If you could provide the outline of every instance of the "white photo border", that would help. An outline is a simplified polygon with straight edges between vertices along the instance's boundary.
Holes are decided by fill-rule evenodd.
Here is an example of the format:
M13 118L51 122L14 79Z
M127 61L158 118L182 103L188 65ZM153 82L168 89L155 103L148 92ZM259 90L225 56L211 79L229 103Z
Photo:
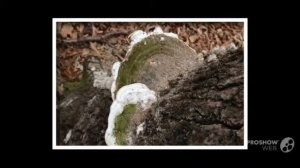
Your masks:
M53 18L52 21L52 58L52 87L52 125L52 149L88 149L99 150L120 149L118 150L127 149L162 149L166 150L171 149L177 149L181 150L184 149L188 150L197 149L208 149L215 150L219 149L234 150L239 149L244 150L248 150L248 19L246 18ZM56 63L56 28L57 22L243 22L244 24L244 144L236 146L231 145L227 146L216 146L218 145L210 146L207 145L203 146L142 146L89 146L81 145L83 146L58 145L56 144L57 140L56 115L57 110L56 97Z

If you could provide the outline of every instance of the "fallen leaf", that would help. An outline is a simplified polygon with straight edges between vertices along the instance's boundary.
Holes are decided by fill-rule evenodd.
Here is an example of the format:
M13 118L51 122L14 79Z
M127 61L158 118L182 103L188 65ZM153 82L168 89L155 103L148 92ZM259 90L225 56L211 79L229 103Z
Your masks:
M155 27L155 25L149 24L148 24L145 29L145 33L146 32L152 31Z
M101 59L102 57L98 50L97 49L96 44L98 43L94 42L90 42L90 48L97 53L97 54Z
M221 28L220 28L216 30L218 31L217 32L220 37L223 37L224 34Z
M197 29L193 24L189 23L190 28L196 32L197 32Z
M80 24L76 26L76 29L81 33L82 33L84 29L84 25L82 24Z
M180 32L180 27L178 27L177 30L177 34L180 35L181 31Z
M104 23L100 23L99 26L99 28L104 29L108 28L107 27Z
M164 32L170 32L170 28L172 28L168 25L164 28Z
M98 28L93 25L92 26L92 36L98 36L96 35L101 34L104 32L102 30L98 30Z
M75 80L78 76L75 71L74 68L75 67L69 66L63 71L63 74L70 80Z
M81 57L77 57L74 64L74 67L76 71L83 71L83 65L79 62L79 58Z
M187 37L186 38L185 36L186 40L184 43L189 46L189 41Z
M71 39L77 39L78 34L77 33L76 31L74 32L70 35Z
M202 35L202 32L200 28L198 28L197 31L198 34L201 35Z
M118 40L117 38L112 38L108 40L108 43L115 44L117 44Z
M199 27L202 31L203 30L207 31L208 29L206 26L202 25Z
M97 29L93 24L92 26L92 37L96 36L97 34Z
M128 27L128 30L132 31L136 30L134 28L134 26L131 22Z
M68 48L68 50L67 48L63 54L63 58L67 58L74 57L78 54L80 53L78 49Z
M74 28L73 27L71 24L67 23L63 25L60 31L61 36L64 38L68 37L68 34L70 37L72 33Z
M60 31L62 27L62 23L60 22L58 22L57 25L57 32L61 32Z
M189 40L193 43L198 40L199 36L197 35L193 35L189 37Z
M89 55L90 54L90 50L86 48L85 47L82 51L82 56L85 57Z

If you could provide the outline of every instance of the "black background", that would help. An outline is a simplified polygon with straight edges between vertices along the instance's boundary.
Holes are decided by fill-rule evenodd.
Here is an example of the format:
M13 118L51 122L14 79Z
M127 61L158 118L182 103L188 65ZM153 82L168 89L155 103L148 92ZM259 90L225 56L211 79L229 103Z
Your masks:
M59 165L65 160L68 164L93 163L102 168L107 161L113 166L127 163L142 166L160 166L162 161L177 165L182 164L186 166L193 164L200 167L205 163L211 165L216 163L242 166L253 165L261 165L261 161L268 165L280 162L287 164L291 163L296 155L298 143L296 127L298 108L299 83L297 79L299 66L297 61L299 40L299 32L296 21L292 18L296 11L286 5L280 4L263 4L259 3L248 5L230 1L221 3L215 2L211 4L179 1L162 4L162 2L146 1L133 3L127 2L115 2L111 4L84 2L74 2L68 2L65 6L58 4L47 5L42 3L23 4L18 3L19 9L13 4L3 4L1 8L2 20L1 24L2 42L1 46L2 58L1 75L4 86L2 89L3 103L1 112L4 114L2 119L4 146L9 151L6 156L23 158L24 163L36 163L46 160ZM270 139L281 140L286 137L293 137L296 144L292 152L284 154L280 151L274 152L263 151L261 147L249 146L249 150L124 150L52 150L52 18L72 18L70 17L91 18L109 18L114 17L118 18L129 17L153 18L162 17L171 18L248 18L248 137L253 140L260 139ZM12 161L11 164L19 162Z

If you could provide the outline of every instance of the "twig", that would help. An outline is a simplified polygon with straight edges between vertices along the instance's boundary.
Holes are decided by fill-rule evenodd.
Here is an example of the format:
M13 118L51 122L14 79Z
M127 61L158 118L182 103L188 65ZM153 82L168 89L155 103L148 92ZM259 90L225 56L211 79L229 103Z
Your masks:
M73 39L57 40L57 41L58 44L63 43L67 43L65 44L70 43L68 44L72 43L76 43L93 42L103 42L108 38L115 36L122 35L126 35L129 33L126 31L121 31L117 32L114 32L106 34L102 36L90 37L86 37L77 39Z

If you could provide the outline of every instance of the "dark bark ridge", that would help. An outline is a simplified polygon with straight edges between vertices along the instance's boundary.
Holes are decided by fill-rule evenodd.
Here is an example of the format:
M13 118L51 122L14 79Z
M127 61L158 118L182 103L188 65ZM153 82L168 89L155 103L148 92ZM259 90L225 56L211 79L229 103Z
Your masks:
M143 145L243 145L243 123L244 112L243 108L244 96L244 81L243 48L238 50L229 52L222 56L218 56L217 60L208 62L196 70L191 72L186 79L179 76L177 80L169 81L170 89L161 92L160 99L155 108L149 111L145 123L145 128L142 133L134 137L134 144Z

